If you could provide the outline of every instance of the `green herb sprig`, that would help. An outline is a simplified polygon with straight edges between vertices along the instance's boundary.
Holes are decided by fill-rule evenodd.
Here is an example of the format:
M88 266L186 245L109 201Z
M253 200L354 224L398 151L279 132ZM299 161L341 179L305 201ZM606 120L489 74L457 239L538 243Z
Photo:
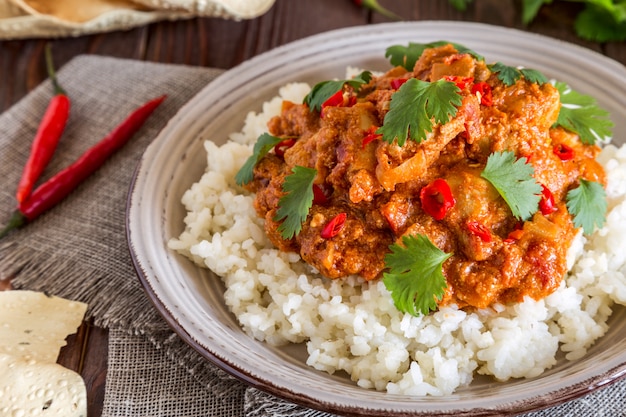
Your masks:
M589 96L581 94L573 90L566 84L562 82L556 82L555 86L560 95L561 107L555 126L560 126L579 135L582 142L586 144L595 144L596 140L609 138L612 134L613 123L609 117L609 112L599 107L595 99Z
M441 80L434 82L427 82L412 78L401 86L399 90L392 95L389 112L385 115L383 125L375 132L383 135L382 139L389 143L397 140L398 146L403 146L408 138L417 142L421 142L426 139L427 132L432 132L434 123L446 123L457 114L457 106L461 106L462 100L459 88L452 82Z
M512 214L517 218L525 221L529 219L538 209L542 187L533 177L534 171L534 167L527 162L526 158L522 158L516 159L515 154L509 150L502 152L494 152L488 158L487 163L481 175L485 179L490 182L506 202L511 210Z
M346 84L358 90L363 85L369 83L372 77L372 73L369 71L362 71L360 74L353 78L348 80L329 80L318 83L314 86L304 99L303 102L308 105L311 111L315 110L320 111L322 104L332 96L343 88Z
M596 227L600 228L604 225L607 208L607 204L606 193L602 185L596 182L580 179L579 186L569 191L566 196L566 202L568 210L573 216L574 226L583 228L583 232L588 235L592 233Z
M273 220L278 222L282 221L278 229L284 239L291 239L300 233L303 223L306 219L313 202L314 197L313 188L313 182L318 173L316 169L299 166L295 166L292 170L292 174L286 176L283 185L283 191L286 193L279 200L277 213Z
M626 0L565 0L568 1L585 4L585 8L577 15L574 24L574 29L580 38L596 42L626 41ZM540 9L544 5L551 4L554 0L522 0L522 23L526 25L532 22L536 17ZM449 3L459 11L465 11L467 7L474 0L449 0Z
M390 271L383 273L383 283L390 292L397 309L415 316L424 315L437 308L437 301L443 297L447 284L442 271L443 264L452 254L446 253L437 248L426 236L422 235L409 236L405 235L402 239L402 245L394 244L390 246L391 252L385 256L385 264Z
M253 153L246 161L235 176L235 180L236 184L242 186L249 183L253 180L253 170L256 164L275 146L284 139L268 134L270 133L262 133L257 140L253 148Z

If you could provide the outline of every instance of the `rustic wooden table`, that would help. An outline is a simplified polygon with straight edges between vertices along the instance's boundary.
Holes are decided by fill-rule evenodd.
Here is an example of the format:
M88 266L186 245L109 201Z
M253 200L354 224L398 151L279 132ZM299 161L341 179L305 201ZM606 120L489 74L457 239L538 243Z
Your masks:
M94 54L148 61L181 64L228 69L256 55L288 42L332 29L388 21L383 17L359 8L350 0L323 0L307 1L277 0L274 6L264 15L258 18L239 22L210 18L158 23L132 30L72 38L53 40L54 59L58 68L78 54ZM626 42L601 44L585 41L576 36L573 26L575 16L582 9L578 3L558 2L543 7L531 25L524 27L521 22L521 1L507 0L475 0L464 13L456 10L446 0L380 0L381 4L393 10L407 20L451 20L480 22L516 28L546 35L587 47L626 65ZM0 41L0 111L5 111L28 93L46 78L43 52L47 39ZM76 334L68 338L68 344L63 350L58 363L81 372L87 385L89 416L98 416L102 414L107 365L108 331L85 323ZM7 287L7 283L0 281L0 290Z

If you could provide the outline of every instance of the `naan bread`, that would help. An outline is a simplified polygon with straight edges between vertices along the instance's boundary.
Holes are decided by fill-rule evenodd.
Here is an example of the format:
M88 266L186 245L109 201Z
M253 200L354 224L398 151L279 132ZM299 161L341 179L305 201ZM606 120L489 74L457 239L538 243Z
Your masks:
M13 0L16 4L27 12L34 15L38 14L52 16L64 21L80 23L87 22L100 16L106 13L118 10L147 10L147 8L130 0L56 0L52 1L48 0Z
M262 15L272 6L275 0L0 0L0 39L18 39L38 37L56 37L77 36L128 29L163 20L189 19L196 16L225 18L234 20L249 19Z
M83 320L87 307L84 303L68 300L38 292L37 291L0 291L0 416L87 417L86 387L81 375L56 363L60 348L65 345L67 336L76 332Z
M172 0L133 0L154 9L173 10L184 10L196 15L205 16L215 16L228 17L236 19L250 19L262 15L270 9L275 0Z

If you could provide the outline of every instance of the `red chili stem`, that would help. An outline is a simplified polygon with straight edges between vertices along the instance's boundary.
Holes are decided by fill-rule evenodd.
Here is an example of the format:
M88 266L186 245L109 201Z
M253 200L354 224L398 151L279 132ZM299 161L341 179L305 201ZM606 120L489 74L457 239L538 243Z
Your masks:
M66 197L82 182L105 163L107 159L129 141L132 136L141 128L147 119L167 96L162 96L146 103L132 112L129 116L98 143L83 153L77 160L44 183L35 190L29 198L18 206L18 210L13 215L8 225L0 233L0 238L12 230L34 220L43 213L53 207Z
M68 120L70 109L70 101L65 92L60 86L57 81L51 54L50 46L47 44L45 52L48 73L54 87L55 96L51 99L40 123L34 139L33 140L29 157L24 167L16 192L16 199L20 204L28 198L35 184L51 160L59 142Z

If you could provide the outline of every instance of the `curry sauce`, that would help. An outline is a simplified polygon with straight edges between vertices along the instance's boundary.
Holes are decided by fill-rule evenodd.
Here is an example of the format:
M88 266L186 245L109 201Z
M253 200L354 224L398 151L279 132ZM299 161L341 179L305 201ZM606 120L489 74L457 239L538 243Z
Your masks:
M448 287L438 305L456 304L460 307L484 308L499 303L520 302L526 295L538 300L552 293L560 284L567 271L566 254L577 231L566 203L566 194L583 179L605 184L605 173L595 159L600 150L596 144L584 144L576 134L555 125L561 106L557 89L550 83L539 84L522 77L510 85L503 83L483 61L448 44L425 50L410 72L401 65L373 78L358 91L346 85L334 102L317 111L304 104L284 102L281 114L271 120L268 127L270 134L284 139L283 146L265 155L255 166L253 179L246 187L255 194L255 210L265 221L265 230L272 243L281 250L295 252L327 278L338 279L355 274L369 280L379 279L385 270L385 258L392 244L400 242L403 236L425 235L437 248L452 255L443 263L442 271ZM446 122L434 124L423 141L382 141L377 131L384 123L393 96L405 81L413 78L430 82L444 79L457 84L461 100L455 115ZM493 185L481 175L490 155L507 150L533 166L535 179L542 189L538 210L527 219L520 220ZM299 233L287 240L279 231L281 221L276 220L280 199L285 195L284 182L296 165L316 169L313 203Z

